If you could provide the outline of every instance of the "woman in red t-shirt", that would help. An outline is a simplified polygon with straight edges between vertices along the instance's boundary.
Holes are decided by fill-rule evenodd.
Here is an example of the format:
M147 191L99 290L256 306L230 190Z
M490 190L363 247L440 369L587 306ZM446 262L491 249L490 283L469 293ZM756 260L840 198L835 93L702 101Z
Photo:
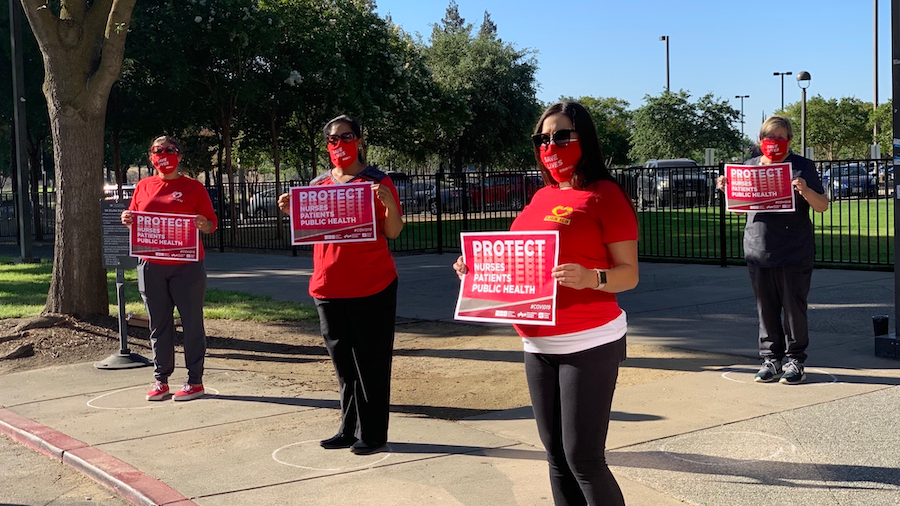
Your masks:
M563 102L550 106L538 121L533 138L535 155L545 183L513 223L511 229L515 231L559 230L559 263L551 273L560 285L557 298L557 324L553 326L515 325L524 342L526 375L539 433L547 453L555 504L624 505L623 496L605 461L605 446L612 400L620 362L625 359L626 316L617 303L615 293L634 288L638 284L637 223L631 200L605 167L594 124L588 112L577 102ZM460 278L468 271L460 256L454 266Z
M175 368L175 326L173 314L174 308L178 308L182 322L185 363L189 378L182 388L172 398L177 401L189 400L205 395L202 380L206 347L206 337L203 319L203 305L206 289L206 277L203 245L200 241L198 262L175 261L146 257L140 257L137 268L139 289L149 316L150 339L153 356L155 384L146 395L148 401L163 400L171 395L167 381ZM203 184L179 173L178 166L182 158L182 151L177 141L169 136L160 136L151 143L149 156L157 175L142 179L136 185L129 209L122 213L121 222L129 228L132 224L132 211L194 215L194 225L201 233L210 234L217 228L217 220L211 200Z
M369 182L375 197L377 238L374 242L316 243L313 250L314 270L308 287L319 314L321 331L338 379L341 405L341 424L335 436L319 441L322 447L328 449L350 448L353 453L363 455L379 451L387 443L391 370L397 295L397 271L386 240L398 237L403 227L398 192L388 176L365 162L361 127L358 120L342 114L326 124L323 131L333 168L311 181L310 186ZM290 194L282 194L277 202L284 213L290 213Z

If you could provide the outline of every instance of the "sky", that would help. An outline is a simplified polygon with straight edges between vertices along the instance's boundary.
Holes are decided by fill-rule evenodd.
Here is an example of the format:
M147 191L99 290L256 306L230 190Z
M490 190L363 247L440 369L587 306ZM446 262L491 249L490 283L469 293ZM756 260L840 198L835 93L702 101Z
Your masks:
M782 78L773 72L793 72L783 78L784 105L801 100L801 92L795 77L804 69L812 75L806 97L820 95L824 98L855 97L871 104L874 94L874 0L790 0L754 2L730 0L456 0L460 14L477 31L487 10L498 28L498 37L518 48L536 51L538 99L549 103L563 96L616 97L628 101L630 110L642 106L646 95L656 96L666 88L666 47L660 36L669 35L669 75L671 91L687 90L694 100L709 93L741 110L741 101L736 95L750 95L743 100L746 133L753 138L763 119L782 106ZM427 43L434 25L444 17L449 0L377 0L377 12L412 34L419 33ZM891 97L891 0L878 0L878 104Z

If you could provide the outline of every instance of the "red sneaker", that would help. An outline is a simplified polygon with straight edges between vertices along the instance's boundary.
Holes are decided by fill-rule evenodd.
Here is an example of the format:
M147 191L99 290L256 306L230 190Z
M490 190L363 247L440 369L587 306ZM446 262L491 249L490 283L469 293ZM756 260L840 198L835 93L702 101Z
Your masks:
M174 394L173 399L175 401L185 401L194 399L203 396L205 393L204 388L202 384L197 385L185 383L182 389Z
M157 381L156 382L151 390L147 392L146 397L147 401L158 401L164 399L170 395L170 390L168 384Z

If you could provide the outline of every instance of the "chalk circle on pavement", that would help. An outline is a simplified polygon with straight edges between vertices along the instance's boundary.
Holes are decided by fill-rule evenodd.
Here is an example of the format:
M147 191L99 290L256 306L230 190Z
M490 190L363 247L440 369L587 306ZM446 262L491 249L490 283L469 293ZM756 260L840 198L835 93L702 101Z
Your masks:
M807 380L800 385L810 386L823 385L827 385L839 383L837 376L822 370L806 367L805 371L807 374ZM754 368L749 370L745 367L739 366L731 366L721 375L724 379L738 383L755 383L753 377L758 369ZM734 375L746 376L748 379L740 379ZM821 379L814 377L819 375L828 377Z
M348 449L337 449L325 450L318 445L318 440L307 440L286 445L273 451L272 459L281 464L297 468L316 471L326 471L330 472L347 471L371 467L383 462L390 457L390 445L386 446L386 451L369 455L355 455Z
M701 432L685 435L662 443L660 451L674 458L695 464L713 466L739 465L762 461L771 461L782 455L796 454L796 446L785 438L761 432L747 431L718 431L716 432Z
M97 409L116 410L129 410L148 409L164 405L168 402L173 402L171 396L162 401L147 401L145 394L138 395L129 391L136 390L149 389L149 386L137 386L117 390L102 394L87 401L87 406ZM219 394L219 390L204 386L207 395L203 397L215 396ZM125 392L130 392L126 395L117 395ZM172 390L173 394L178 390Z

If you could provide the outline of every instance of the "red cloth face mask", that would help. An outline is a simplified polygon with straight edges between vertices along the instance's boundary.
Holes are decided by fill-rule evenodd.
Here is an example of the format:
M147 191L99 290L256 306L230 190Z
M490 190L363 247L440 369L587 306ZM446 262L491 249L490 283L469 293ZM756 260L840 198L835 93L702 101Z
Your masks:
M163 153L155 154L156 153L150 155L150 160L154 167L162 174L167 175L172 173L176 170L179 163L179 154L175 153Z
M550 172L554 180L560 183L565 183L570 181L574 177L576 164L581 160L582 153L577 139L570 139L565 147L560 147L554 142L549 144L541 145L540 150L541 159L545 168Z
M356 140L347 142L341 141L335 144L328 144L327 147L331 162L335 166L342 169L348 168L357 160L358 154L358 149Z
M789 141L786 139L782 139L762 139L760 143L760 147L763 154L770 159L777 162L782 160L787 154Z

